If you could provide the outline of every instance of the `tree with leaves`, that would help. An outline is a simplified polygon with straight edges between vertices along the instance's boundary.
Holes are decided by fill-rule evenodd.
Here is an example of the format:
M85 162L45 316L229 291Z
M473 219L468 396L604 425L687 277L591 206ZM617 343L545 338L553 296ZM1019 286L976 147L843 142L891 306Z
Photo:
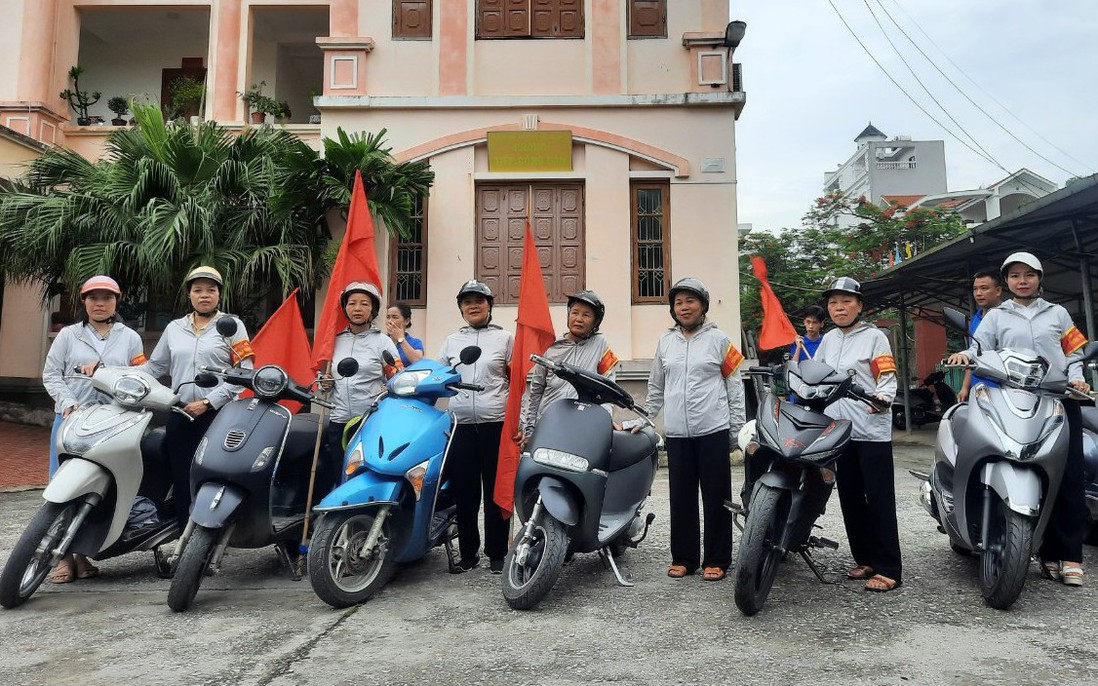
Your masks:
M7 279L39 284L45 298L74 289L88 277L101 272L114 276L128 292L144 293L147 301L183 303L182 277L198 263L217 267L228 279L223 305L257 320L295 287L309 293L321 285L332 265L324 258L332 236L328 223L333 211L346 211L355 169L361 169L373 213L390 232L406 233L416 196L427 194L434 177L426 162L395 163L383 141L384 133L351 136L339 130L336 140L324 139L324 157L284 129L257 126L238 134L209 121L194 127L180 123L167 124L158 107L135 103L132 108L139 126L111 133L101 160L93 163L72 150L54 147L32 162L24 178L0 191L0 270Z

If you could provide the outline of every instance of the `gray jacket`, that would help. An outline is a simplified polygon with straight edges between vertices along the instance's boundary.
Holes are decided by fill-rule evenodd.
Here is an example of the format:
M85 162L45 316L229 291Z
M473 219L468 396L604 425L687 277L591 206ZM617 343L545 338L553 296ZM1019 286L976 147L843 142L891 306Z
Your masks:
M1004 348L1029 348L1048 360L1051 368L1065 371L1070 381L1084 381L1082 370L1083 348L1087 342L1085 335L1074 326L1070 316L1062 306L1038 298L1030 306L1024 306L1009 300L988 311L981 322L974 335L984 350L998 350ZM977 348L975 342L964 352L971 358L975 357Z
M109 331L101 355L93 341L98 335L89 324L79 323L64 327L56 336L48 352L42 374L43 384L55 403L55 412L61 414L70 407L109 403L109 397L96 391L92 386L90 378L79 377L73 373L75 367L95 362L110 366L128 366L144 364L145 360L141 338L137 332L116 321Z
M744 358L727 335L711 322L706 322L688 339L678 325L661 335L653 360L648 385L646 409L652 418L665 406L664 425L667 436L675 438L703 436L721 431L730 431L734 437L745 423L744 387L738 370Z
M216 330L216 321L223 317L234 317L228 314L217 312L213 320L197 335L192 324L192 316L188 315L172 321L168 324L147 362L139 368L158 378L166 374L170 376L173 391L177 392L184 403L191 403L205 398L209 399L212 408L219 409L230 401L243 390L240 386L227 384L223 381L213 388L206 389L190 383L203 366L218 367L229 367L238 362L241 367L250 368L254 367L254 355L247 332L242 322L237 318L237 331L227 344Z
M332 401L335 406L331 412L331 422L345 423L366 411L374 398L380 393L385 383L395 372L398 367L390 367L384 363L382 352L388 350L398 365L400 358L393 341L378 329L372 327L360 333L353 333L349 327L336 335L332 358L335 365L344 358L351 357L359 362L359 371L351 377L343 377L333 368L334 385Z
M576 343L566 333L557 339L545 352L544 357L557 362L570 364L615 379L619 361L610 348L604 334L598 333ZM523 413L521 422L524 432L529 433L548 405L557 399L576 398L577 394L572 385L566 382L539 365L533 365L522 403ZM604 405L608 412L612 412L611 406Z
M500 422L504 421L509 385L509 368L511 361L513 342L513 335L493 324L480 328L465 326L447 337L437 360L448 365L456 364L459 360L460 351L467 346L474 345L481 347L481 357L472 365L463 365L458 368L464 383L484 385L484 390L479 392L461 391L449 401L448 407L454 414L458 423L465 424Z
M895 398L897 387L896 367L888 338L883 331L872 325L864 322L846 333L836 327L825 333L813 359L826 364L842 374L846 374L849 370L854 370L854 382L862 387L868 394L884 396L890 402ZM886 442L891 440L892 421L891 412L887 411L871 414L865 402L845 397L829 406L824 413L831 417L851 420L852 426L852 440Z

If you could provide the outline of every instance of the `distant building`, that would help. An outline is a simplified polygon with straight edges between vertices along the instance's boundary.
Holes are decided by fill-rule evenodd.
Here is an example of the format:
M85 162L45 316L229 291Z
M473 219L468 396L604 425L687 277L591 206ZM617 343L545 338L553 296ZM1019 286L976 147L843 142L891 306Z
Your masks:
M1055 183L1027 169L1023 168L998 181L978 189L927 195L886 195L882 197L881 206L902 205L909 210L917 208L934 208L949 209L961 215L966 224L975 225L1012 213L1032 201L1054 192L1058 187Z
M856 199L863 196L875 204L882 204L883 196L925 196L947 193L944 145L943 140L914 141L908 136L897 136L891 139L870 123L854 140L857 145L857 151L836 169L824 174L824 194L840 191L847 198ZM855 219L845 215L838 218L838 226L850 226L856 223Z

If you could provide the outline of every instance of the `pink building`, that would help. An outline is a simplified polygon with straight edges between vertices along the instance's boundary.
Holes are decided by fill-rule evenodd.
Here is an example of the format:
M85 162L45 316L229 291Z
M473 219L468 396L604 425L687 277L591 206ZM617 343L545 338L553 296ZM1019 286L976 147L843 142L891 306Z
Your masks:
M738 64L732 63L736 26L729 27L729 0L176 0L170 3L123 0L10 0L0 39L13 57L0 66L0 124L41 142L69 146L94 159L112 128L106 102L113 95L169 101L175 80L186 75L206 84L206 98L193 113L229 126L244 126L248 114L238 93L262 81L267 94L290 107L285 126L310 142L345 131L386 130L397 159L428 159L437 177L412 242L381 240L378 247L388 299L404 299L425 310L414 314L413 334L425 337L430 354L461 321L453 297L460 283L476 276L497 290L496 322L513 323L522 236L528 206L558 327L563 328L565 295L584 287L597 290L609 304L603 330L635 379L641 379L661 331L670 323L665 296L672 280L689 274L704 279L714 295L710 316L736 339L739 335L735 123L745 103ZM9 283L0 326L0 384L37 379L49 336L49 313L37 307L37 294ZM61 97L71 65L82 66L81 88L104 94L89 113L94 123L80 127Z

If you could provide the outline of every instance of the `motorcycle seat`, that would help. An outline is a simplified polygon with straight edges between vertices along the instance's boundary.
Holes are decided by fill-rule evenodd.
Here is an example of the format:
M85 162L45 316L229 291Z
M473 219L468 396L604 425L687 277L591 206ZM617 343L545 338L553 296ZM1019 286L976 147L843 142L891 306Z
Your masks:
M166 457L163 451L163 443L166 431L166 427L162 426L153 429L149 431L142 437L140 447L143 461L146 465L146 469L154 465L166 465Z
M1079 409L1081 409L1082 421L1084 428L1094 433L1098 433L1098 407L1084 406Z
M646 428L635 434L628 431L613 431L610 459L607 471L617 471L634 465L652 456L656 449L657 441L655 432L650 428Z
M283 517L304 511L320 417L315 414L304 413L293 416L272 487L272 507ZM331 465L330 453L322 445L317 465L314 500L318 500L333 487L338 467Z

